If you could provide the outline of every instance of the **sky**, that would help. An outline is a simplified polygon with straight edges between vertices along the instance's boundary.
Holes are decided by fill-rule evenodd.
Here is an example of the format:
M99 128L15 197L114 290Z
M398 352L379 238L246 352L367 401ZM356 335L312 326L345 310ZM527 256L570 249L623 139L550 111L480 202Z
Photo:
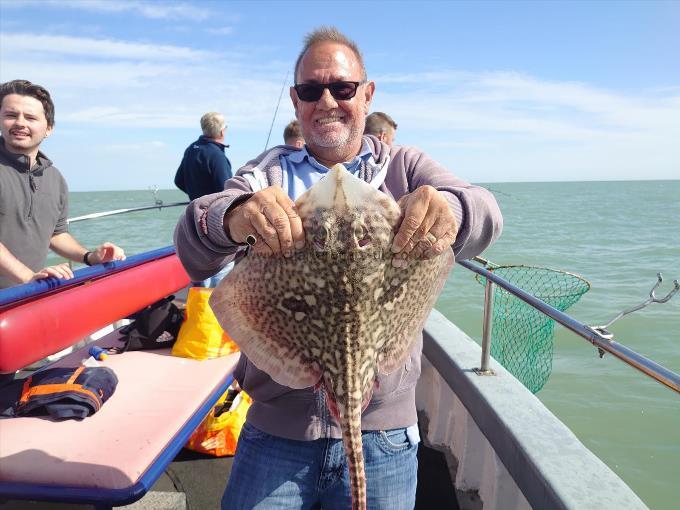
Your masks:
M388 112L398 123L396 143L418 147L469 182L485 182L680 179L680 1L616 2L564 2L290 1L0 0L0 81L25 78L49 89L56 105L56 131L41 147L65 176L71 191L172 188L174 175L186 147L200 135L199 117L207 111L221 111L227 119L227 154L235 169L282 140L284 126L295 117L288 90L293 83L292 70L305 34L321 25L333 25L357 42L362 50L369 78L377 84L371 110Z

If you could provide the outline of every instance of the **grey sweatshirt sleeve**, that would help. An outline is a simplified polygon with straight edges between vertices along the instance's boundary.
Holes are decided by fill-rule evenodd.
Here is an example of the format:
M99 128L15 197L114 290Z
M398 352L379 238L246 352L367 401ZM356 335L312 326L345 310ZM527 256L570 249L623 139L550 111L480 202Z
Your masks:
M201 197L191 202L180 218L174 234L174 242L178 256L187 272L193 281L200 281L212 276L236 257L238 253L244 251L244 247L235 243L224 231L223 222L225 213L232 207L248 199L254 192L247 177L259 183L259 189L269 186L273 182L280 182L281 167L278 163L280 154L292 152L290 148L275 147L266 151L240 168L235 176L224 183L224 191ZM272 181L269 177L278 173L279 178ZM258 177L253 177L256 172Z
M450 171L419 150L407 147L395 148L392 154L393 161L392 165L403 165L404 172L389 172L388 179L397 180L401 177L406 179L404 193L408 193L423 185L430 185L445 194L458 223L458 231L456 239L452 247L457 259L468 259L480 254L500 236L503 226L503 218L495 198L491 192L480 186L473 185L456 176Z
M58 218L52 235L57 235L69 231L68 219L68 209L69 203L68 199L69 195L68 186L61 173L58 173L60 180L60 213Z
M203 196L191 202L179 220L174 233L174 242L178 256L187 272L193 281L199 281L207 278L215 274L223 267L234 259L237 253L242 247L231 240L225 232L223 226L223 219L226 212L235 202L239 203L252 194L251 188L245 178L238 176L227 181L224 191L214 194Z

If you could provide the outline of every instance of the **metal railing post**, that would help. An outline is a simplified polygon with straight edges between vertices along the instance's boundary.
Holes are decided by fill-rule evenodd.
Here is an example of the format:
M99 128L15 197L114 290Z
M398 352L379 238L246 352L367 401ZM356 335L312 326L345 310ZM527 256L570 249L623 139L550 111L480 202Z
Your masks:
M496 375L489 367L490 353L492 331L493 309L495 285L490 279L486 279L484 304L483 323L481 365L479 369L475 369L476 375Z

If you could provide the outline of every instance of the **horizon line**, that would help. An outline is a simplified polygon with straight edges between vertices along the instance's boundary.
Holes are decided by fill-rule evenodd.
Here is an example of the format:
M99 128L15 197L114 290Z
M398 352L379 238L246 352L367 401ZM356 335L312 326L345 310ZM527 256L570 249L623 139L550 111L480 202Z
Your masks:
M475 181L470 183L479 185L496 184L534 184L539 183L552 184L577 183L581 182L596 183L625 182L671 182L680 181L680 178L648 179L641 178L637 179L607 179L575 180L523 181ZM110 189L103 189L75 190L69 189L69 193L111 192L144 191L152 192L154 188L146 187L144 188ZM158 191L176 191L183 193L179 188L158 188Z

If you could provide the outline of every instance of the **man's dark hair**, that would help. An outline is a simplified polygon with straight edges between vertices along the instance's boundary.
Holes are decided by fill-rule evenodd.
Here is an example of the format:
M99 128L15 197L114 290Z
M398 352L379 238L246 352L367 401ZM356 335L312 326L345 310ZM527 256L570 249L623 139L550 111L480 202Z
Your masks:
M388 114L381 112L374 112L366 117L366 122L364 132L364 134L371 134L377 136L388 131L389 127L395 130L397 129L397 124Z
M367 77L362 54L355 42L340 32L337 28L333 27L322 26L317 29L307 34L304 40L304 45L296 61L295 67L294 78L295 83L297 83L297 75L301 61L307 51L314 45L326 42L337 43L348 47L355 55L361 67L362 73L362 80L365 81Z
M27 80L14 80L0 84L0 106L6 95L15 94L33 97L42 103L48 127L53 127L55 115L54 106L49 92L42 86L34 84Z
M283 135L284 139L286 142L291 139L303 138L301 127L297 120L293 120L285 127Z

